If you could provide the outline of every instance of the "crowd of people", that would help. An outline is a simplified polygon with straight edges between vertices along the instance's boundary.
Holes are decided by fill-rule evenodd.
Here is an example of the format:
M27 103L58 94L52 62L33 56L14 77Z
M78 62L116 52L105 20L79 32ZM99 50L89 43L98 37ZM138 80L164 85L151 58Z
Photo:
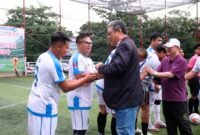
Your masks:
M92 49L92 42L90 34L82 33L76 37L76 41L78 52L72 55L69 61L69 79L67 80L63 72L62 67L59 61L66 53L69 47L70 39L62 32L56 32L51 35L51 42L49 50L38 57L36 64L35 77L29 97L27 108L28 112L28 131L29 135L54 135L57 127L57 106L59 99L60 89L67 93L67 103L70 114L73 131L72 135L85 135L89 127L88 123L89 119L89 114L92 104L94 88L96 89L99 108L99 112L97 119L98 135L105 135L106 120L108 114L112 114L111 125L111 131L112 135L134 135L139 133L137 129L138 114L141 110L141 120L142 134L147 135L148 131L159 132L159 128L167 128L167 135L178 135L178 129L181 135L193 135L189 120L189 114L194 113L199 113L198 109L199 103L198 95L199 91L200 59L197 58L200 54L200 44L197 44L194 48L195 55L190 60L188 64L181 52L181 44L179 40L175 38L169 39L167 43L163 44L163 38L161 34L156 32L152 33L150 37L150 44L148 48L137 48L134 41L127 35L127 29L125 23L119 20L116 20L109 23L107 27L107 37L110 45L114 48L109 55L105 62L100 62L95 65L89 56ZM191 98L187 98L186 80L189 80L188 83L191 93ZM164 117L164 121L160 119L161 113L161 102ZM154 120L151 119L154 115Z

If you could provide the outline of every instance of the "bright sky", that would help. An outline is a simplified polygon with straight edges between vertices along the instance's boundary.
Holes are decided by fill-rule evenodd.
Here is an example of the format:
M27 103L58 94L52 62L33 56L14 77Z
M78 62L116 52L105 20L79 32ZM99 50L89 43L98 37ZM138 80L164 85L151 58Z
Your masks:
M61 6L62 22L62 26L66 27L68 31L69 30L70 30L74 32L75 35L79 30L80 26L88 21L88 6L85 4L81 4L68 0L61 0L62 5ZM0 24L1 24L5 23L7 19L6 14L6 10L3 9L10 9L18 7L16 6L22 7L23 5L23 0L0 0ZM53 9L52 9L54 12L59 14L59 0L25 0L26 2L26 7L28 7L31 5L33 5L35 7L39 7L39 4L45 5L51 7L53 7ZM95 14L95 12L91 10L91 14L90 16L91 20L96 22L101 21L101 17L100 19L99 16Z
M62 26L66 27L68 29L66 30L71 30L76 35L79 30L80 26L88 21L88 6L84 4L80 4L72 1L70 0L61 0L62 6L61 5L62 13ZM15 8L18 6L22 7L23 5L23 0L0 0L0 24L1 24L5 23L7 19L6 14L6 10L3 9L10 9ZM26 0L26 7L28 7L31 5L38 7L39 5L40 4L52 7L54 12L59 13L59 0ZM183 10L190 11L192 15L192 17L195 17L196 15L196 6L194 5L186 5L188 6L184 6L176 8L177 9L179 9ZM96 22L101 21L101 17L100 19L99 16L95 14L95 12L91 10L91 21ZM157 16L164 16L164 11L160 11L156 12L148 14L149 15L153 18ZM200 12L200 7L199 10Z

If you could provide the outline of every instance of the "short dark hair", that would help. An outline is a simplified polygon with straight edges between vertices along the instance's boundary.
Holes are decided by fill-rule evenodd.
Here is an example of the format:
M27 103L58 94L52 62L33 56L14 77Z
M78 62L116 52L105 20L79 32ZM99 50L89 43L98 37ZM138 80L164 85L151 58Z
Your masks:
M139 57L143 57L141 58L146 59L148 55L148 54L145 48L138 48L138 51ZM141 55L142 55L143 56L141 56Z
M83 38L90 37L92 35L89 33L80 33L76 38L76 43L79 43Z
M163 40L163 36L159 33L157 32L153 32L150 36L150 43L153 39L154 40L158 38L162 38Z
M54 32L51 36L51 37L50 41L51 39L50 43L51 41L51 46L53 46L56 42L60 42L65 43L67 41L71 41L70 38L68 38L64 32L58 31L59 32Z
M111 22L108 24L108 27L112 27L114 31L120 31L120 28L123 34L127 34L127 28L124 22L120 20L116 20Z
M196 44L194 47L194 51L195 50L199 47L200 47L200 44Z
M156 48L156 52L161 53L162 52L167 53L166 48L162 45L158 45Z

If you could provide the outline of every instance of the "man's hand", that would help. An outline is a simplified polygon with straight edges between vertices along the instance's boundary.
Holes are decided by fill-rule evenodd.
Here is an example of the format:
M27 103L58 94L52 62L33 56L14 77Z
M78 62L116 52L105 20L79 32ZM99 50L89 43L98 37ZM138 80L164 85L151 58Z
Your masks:
M97 78L97 77L96 73L92 73L88 74L85 74L84 79L85 77L85 83L90 83L96 80Z
M100 79L104 78L104 75L99 73L96 73L97 79L97 80Z
M101 62L100 62L96 64L95 67L98 71L98 68L102 65L104 64Z
M145 69L143 69L151 75L155 75L155 71L151 68L149 67L145 67Z

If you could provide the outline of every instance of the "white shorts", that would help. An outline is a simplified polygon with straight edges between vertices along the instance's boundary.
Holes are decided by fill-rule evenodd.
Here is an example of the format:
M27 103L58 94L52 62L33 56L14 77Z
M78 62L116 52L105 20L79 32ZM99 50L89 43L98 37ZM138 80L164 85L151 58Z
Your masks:
M154 105L155 99L156 97L156 93L153 91L149 91L149 106Z
M162 89L160 89L158 93L155 93L155 100L162 100Z
M28 134L31 135L55 135L55 133L57 125L57 116L55 117L42 117L31 114L33 113L28 112Z
M73 130L86 130L88 129L89 121L89 110L70 110L69 109L71 118L72 126Z
M97 96L98 104L101 105L105 105L106 109L106 112L110 114L115 114L115 111L110 108L106 105L102 95L102 92L98 90L97 91Z

